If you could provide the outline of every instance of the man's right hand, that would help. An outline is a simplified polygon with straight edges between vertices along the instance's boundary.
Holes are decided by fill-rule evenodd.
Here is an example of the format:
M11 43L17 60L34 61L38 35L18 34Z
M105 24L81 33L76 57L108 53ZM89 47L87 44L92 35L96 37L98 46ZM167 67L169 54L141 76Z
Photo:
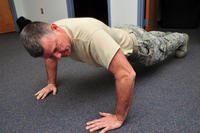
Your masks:
M48 85L39 91L35 94L37 100L40 100L41 98L41 100L45 98L49 93L53 91L53 95L56 95L57 89L55 85L56 84L48 84Z

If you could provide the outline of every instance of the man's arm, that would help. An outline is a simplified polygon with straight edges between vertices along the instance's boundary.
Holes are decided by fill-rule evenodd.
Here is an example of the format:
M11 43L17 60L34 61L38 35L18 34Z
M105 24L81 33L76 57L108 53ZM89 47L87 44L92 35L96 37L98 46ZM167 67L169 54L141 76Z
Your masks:
M57 59L53 58L49 58L45 59L45 67L47 72L48 84L48 85L36 93L35 95L38 100L40 99L44 99L51 91L53 91L53 95L55 95L57 91L56 85L57 69Z
M57 70L57 59L52 57L53 58L49 58L45 59L45 67L47 72L48 84L56 84Z
M121 50L119 50L114 57L109 67L109 71L110 71L114 74L116 81L116 101L115 114L103 113L100 112L100 114L102 117L102 118L91 121L87 123L86 129L90 131L91 132L93 132L97 130L102 129L100 133L104 133L108 131L109 130L115 129L121 127L128 113L131 103L133 95L133 92L136 74L132 67L124 55Z
M131 103L133 95L133 91L134 87L136 74L132 67L120 49L117 54L115 56L110 65L109 70L114 74L116 81L116 95L117 97L116 102L115 113L117 117L118 120L124 121L128 113Z

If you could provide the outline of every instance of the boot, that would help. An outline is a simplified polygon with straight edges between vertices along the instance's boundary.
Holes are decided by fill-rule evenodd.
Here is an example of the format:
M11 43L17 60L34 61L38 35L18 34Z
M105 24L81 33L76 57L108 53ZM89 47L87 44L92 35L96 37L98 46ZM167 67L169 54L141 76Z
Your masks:
M188 50L188 46L189 36L187 34L183 33L183 37L184 37L182 44L184 45L182 45L176 50L175 55L176 57L181 58L185 56L186 56Z

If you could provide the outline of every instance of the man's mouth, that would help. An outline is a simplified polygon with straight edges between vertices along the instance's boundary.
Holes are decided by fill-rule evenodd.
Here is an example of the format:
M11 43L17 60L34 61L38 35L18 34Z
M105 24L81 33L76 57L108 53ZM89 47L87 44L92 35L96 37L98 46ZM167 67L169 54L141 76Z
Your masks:
M66 49L66 50L62 52L62 56L65 57L69 56L70 54L70 53L69 49Z

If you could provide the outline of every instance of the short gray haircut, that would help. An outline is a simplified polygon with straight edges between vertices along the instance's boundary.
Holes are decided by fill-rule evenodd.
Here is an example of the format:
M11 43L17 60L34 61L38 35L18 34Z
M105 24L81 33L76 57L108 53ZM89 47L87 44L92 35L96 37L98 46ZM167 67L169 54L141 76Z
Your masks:
M20 40L22 41L23 45L27 51L28 51L31 56L36 57L41 57L43 54L44 50L40 43L40 39L44 36L50 33L51 33L50 27L49 29L50 24L44 22L40 22L36 21L38 22L33 22L29 24L24 27L20 34Z

